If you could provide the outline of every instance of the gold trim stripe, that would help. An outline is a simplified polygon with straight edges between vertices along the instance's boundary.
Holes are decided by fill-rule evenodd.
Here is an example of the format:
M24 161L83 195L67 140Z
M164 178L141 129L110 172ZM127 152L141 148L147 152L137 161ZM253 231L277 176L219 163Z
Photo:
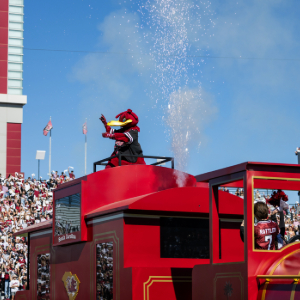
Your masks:
M276 269L281 263L283 261L288 257L292 255L297 252L300 252L299 248L298 250L296 250L286 255L277 262L273 268L269 275L273 275ZM261 300L265 300L266 295L267 287L271 280L272 279L266 279L263 290Z
M192 282L192 277L190 276L149 276L148 280L147 281L143 283L143 295L144 300L149 300L149 290L153 283L158 282Z

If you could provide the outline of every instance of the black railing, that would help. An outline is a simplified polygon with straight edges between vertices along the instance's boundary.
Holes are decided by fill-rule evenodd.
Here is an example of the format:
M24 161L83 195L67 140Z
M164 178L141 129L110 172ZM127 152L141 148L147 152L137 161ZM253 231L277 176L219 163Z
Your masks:
M114 158L118 158L119 166L121 166L121 161L122 157L138 157L156 159L160 159L162 160L152 164L150 165L159 165L163 164L167 162L171 162L171 168L174 169L174 158L172 157L151 156L147 156L143 155L144 156L132 155L125 155L118 153L117 155L109 157L99 161L93 163L93 172L96 172L96 169L97 165L105 166L108 164L104 163Z

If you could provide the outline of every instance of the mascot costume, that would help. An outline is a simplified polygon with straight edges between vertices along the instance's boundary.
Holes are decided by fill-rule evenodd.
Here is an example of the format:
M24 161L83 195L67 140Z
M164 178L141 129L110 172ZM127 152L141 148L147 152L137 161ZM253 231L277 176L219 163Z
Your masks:
M111 156L121 154L121 165L141 164L145 164L143 157L143 152L141 147L138 141L138 132L140 132L140 129L137 125L139 120L137 115L130 109L117 115L116 118L119 118L119 121L111 121L107 124L105 116L101 115L100 120L105 125L106 132L101 135L105 138L109 138L115 140L114 151ZM118 157L110 159L105 169L109 168L119 166L119 162ZM112 129L111 126L121 126L121 129L117 130Z

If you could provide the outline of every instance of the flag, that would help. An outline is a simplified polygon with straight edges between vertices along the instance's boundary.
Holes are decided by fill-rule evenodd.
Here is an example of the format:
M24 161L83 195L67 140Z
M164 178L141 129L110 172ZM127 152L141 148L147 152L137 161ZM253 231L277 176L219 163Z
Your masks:
M51 120L47 123L47 124L45 128L43 129L43 133L46 137L48 133L52 128L53 128Z
M82 130L83 130L83 134L87 134L87 123L86 121L83 125Z

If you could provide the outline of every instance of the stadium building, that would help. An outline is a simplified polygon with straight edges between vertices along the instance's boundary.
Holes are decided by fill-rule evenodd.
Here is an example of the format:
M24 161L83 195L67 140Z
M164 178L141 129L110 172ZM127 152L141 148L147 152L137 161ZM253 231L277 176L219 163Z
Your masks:
M21 127L23 120L23 107L27 102L27 96L23 95L23 39L24 7L24 0L1 0L0 3L0 173L4 176L12 173L21 171Z

